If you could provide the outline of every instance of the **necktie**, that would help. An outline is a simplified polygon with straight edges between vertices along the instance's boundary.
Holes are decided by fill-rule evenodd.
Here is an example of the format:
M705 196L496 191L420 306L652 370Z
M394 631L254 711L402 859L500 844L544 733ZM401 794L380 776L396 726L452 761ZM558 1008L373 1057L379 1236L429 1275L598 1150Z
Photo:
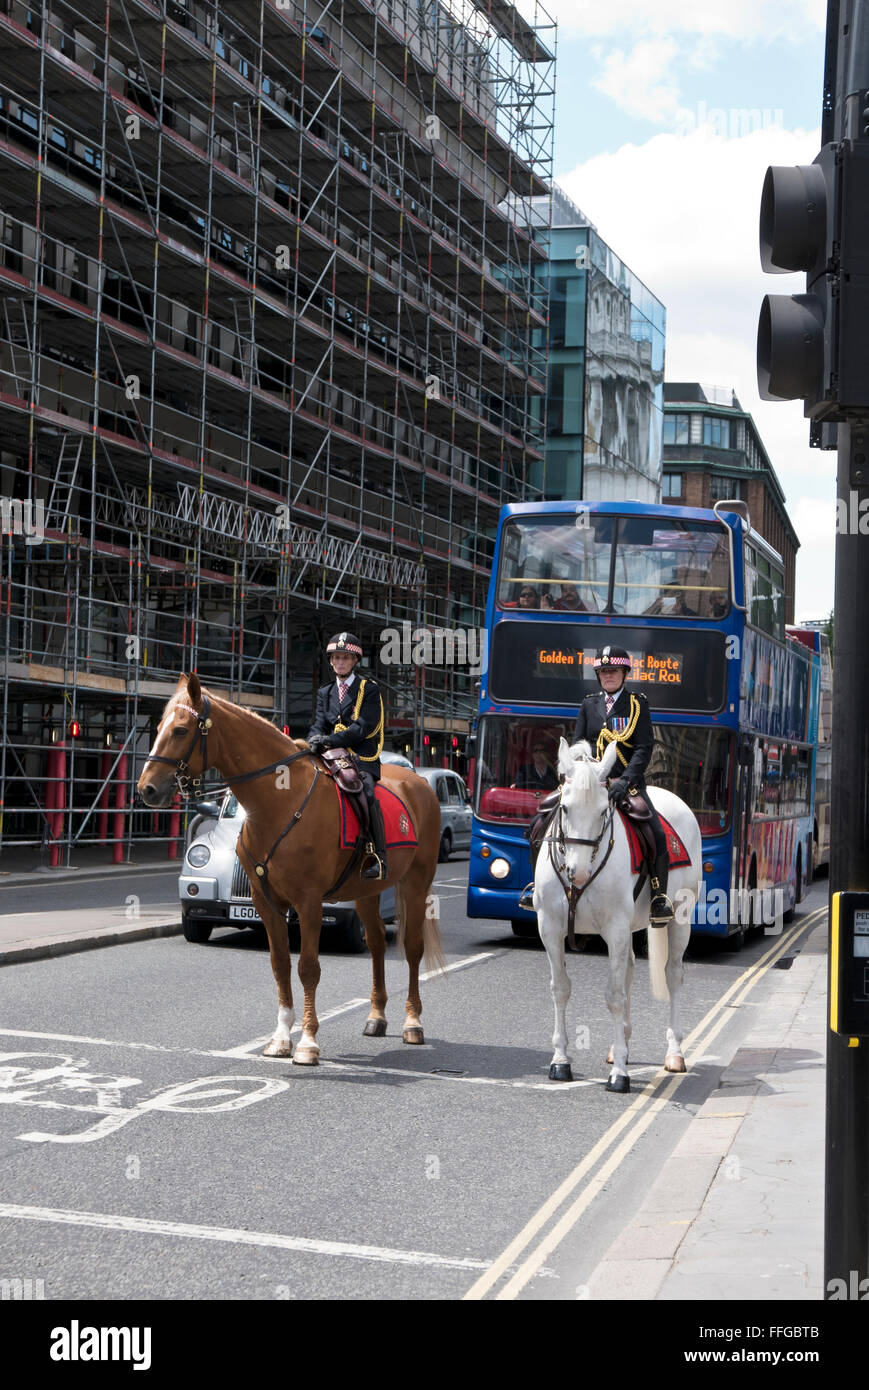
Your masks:
M613 695L606 695L606 714L608 717L618 696Z
M346 683L340 680L338 683L339 705L343 705L347 692L348 687Z

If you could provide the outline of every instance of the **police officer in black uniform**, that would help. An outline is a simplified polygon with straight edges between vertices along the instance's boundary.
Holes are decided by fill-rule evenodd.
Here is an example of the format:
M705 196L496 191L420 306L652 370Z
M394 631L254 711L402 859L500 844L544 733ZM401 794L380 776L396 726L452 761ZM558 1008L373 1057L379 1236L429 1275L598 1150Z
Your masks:
M375 794L375 785L381 775L380 755L384 739L384 707L379 685L369 677L359 679L354 670L363 653L360 641L352 633L342 632L331 638L326 648L336 679L318 689L316 716L307 737L308 746L316 753L329 748L345 748L355 752L368 804L373 843L364 861L360 876L365 879L385 878L387 874L385 831L382 813Z
M653 753L654 737L648 701L642 693L630 693L625 687L632 663L628 652L621 647L608 646L597 652L594 666L601 689L600 693L586 697L579 709L571 743L587 740L599 761L611 741L616 740L618 773L608 780L609 798L617 804L629 793L640 796L651 812L651 823L656 849L655 871L650 878L651 893L650 920L653 926L665 926L673 919L673 906L667 895L669 860L666 838L657 813L647 793L644 774ZM530 884L520 900L520 906L533 908Z
M655 873L649 878L652 894L650 919L653 926L665 926L673 917L673 907L667 895L669 860L666 838L657 813L647 793L645 775L655 745L650 711L645 694L627 692L626 684L631 665L629 653L621 647L607 646L596 654L594 666L601 689L600 693L586 697L579 710L572 741L588 740L600 760L610 741L616 740L618 752L616 766L619 775L610 778L608 784L609 798L617 804L628 794L640 796L651 811L651 824L656 846Z

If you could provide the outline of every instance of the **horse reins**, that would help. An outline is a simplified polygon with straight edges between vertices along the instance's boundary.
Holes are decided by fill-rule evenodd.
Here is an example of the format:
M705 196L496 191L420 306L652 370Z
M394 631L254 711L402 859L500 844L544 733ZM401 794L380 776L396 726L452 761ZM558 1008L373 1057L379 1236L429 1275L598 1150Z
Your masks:
M182 758L175 759L162 755L149 754L147 760L165 763L176 768L176 780L181 796L188 798L192 794L196 800L200 797L204 775L208 769L207 750L207 738L213 722L210 716L210 699L203 691L202 698L203 709L201 713L186 705L175 706L195 715L197 722L192 741ZM263 860L256 861L244 842L244 824L239 835L239 844L252 864L269 903L277 912L281 911L272 898L268 884L268 863L279 844L299 821L321 774L321 769L315 767L313 780L302 803L275 841ZM217 793L281 769L302 758L316 756L311 749L303 749L252 772L225 779L224 786L213 789ZM190 775L189 760L199 740L202 766L199 775ZM329 892L327 898L349 876L358 856L354 855L341 877Z
M208 769L207 738L213 722L210 716L210 699L204 692L202 696L203 709L201 714L188 705L175 706L194 714L198 722L190 745L182 758L176 759L161 755L149 754L146 761L157 761L176 767L176 779L180 793L186 798L192 794L196 800L200 797L204 775ZM234 786L278 770L303 757L314 756L310 749L304 749L282 758L263 768L225 780L223 785L213 789L217 795ZM202 765L200 773L194 776L190 774L188 761L199 740Z
M559 800L558 811L558 829L554 836L550 834L545 837L549 847L548 852L552 866L566 896L568 904L568 949L573 952L577 952L575 933L575 913L579 900L584 892L605 867L614 845L614 812L612 806L603 812L604 822L600 834L594 839L570 836L565 836L563 832L563 804ZM577 844L592 847L591 862L593 863L597 852L607 828L607 816L609 821L610 837L606 852L599 865L582 886L578 888L573 880L566 881L562 874L562 867L556 862L553 847L556 843L563 854L567 844Z

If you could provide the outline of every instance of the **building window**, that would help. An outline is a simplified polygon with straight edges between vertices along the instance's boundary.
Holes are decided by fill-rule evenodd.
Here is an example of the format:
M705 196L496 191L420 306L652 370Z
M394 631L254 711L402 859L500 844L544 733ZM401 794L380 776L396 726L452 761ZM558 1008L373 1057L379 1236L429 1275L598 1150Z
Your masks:
M703 445L712 447L731 448L731 421L727 418L703 416Z
M663 429L663 444L668 445L685 445L689 444L690 422L690 416L686 414L665 413Z
M730 477L725 477L713 474L710 478L710 501L716 501L724 499L742 499L741 479Z
M683 489L683 475L679 473L664 473L662 480L662 499L676 499L681 498Z

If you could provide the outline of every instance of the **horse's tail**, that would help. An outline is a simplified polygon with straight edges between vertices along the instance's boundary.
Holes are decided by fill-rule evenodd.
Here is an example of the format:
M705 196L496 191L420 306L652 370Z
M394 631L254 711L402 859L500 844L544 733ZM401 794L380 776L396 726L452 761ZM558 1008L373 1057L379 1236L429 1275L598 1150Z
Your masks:
M422 923L424 962L427 971L445 973L446 960L438 923L438 899L430 892L426 895ZM400 879L395 885L395 895L397 926L397 948L400 953L404 947L407 923L407 901L403 883Z
M650 925L647 930L648 944L648 956L652 994L655 999L661 1001L668 1001L670 997L666 979L666 968L669 950L668 928L655 928Z

